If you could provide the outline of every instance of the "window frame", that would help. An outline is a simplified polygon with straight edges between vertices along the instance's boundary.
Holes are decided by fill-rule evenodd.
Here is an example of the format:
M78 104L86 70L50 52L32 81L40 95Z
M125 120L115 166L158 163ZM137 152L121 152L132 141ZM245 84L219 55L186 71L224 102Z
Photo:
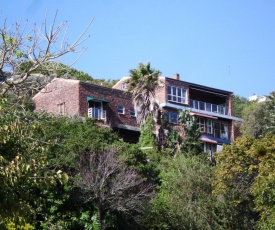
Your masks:
M197 122L198 126L202 129L199 131L204 132L205 132L206 128L205 122L206 124L205 120L207 120L203 117L197 117Z
M136 113L134 107L131 107L130 110L130 116L132 117L136 117Z
M124 82L121 84L121 89L125 90L126 88L127 90L128 84L129 83Z
M65 102L61 102L63 103L59 103L57 104L58 110L58 114L63 115L65 115Z
M168 85L167 88L167 100L173 102L183 104L187 104L187 90L186 88L182 88Z
M120 114L124 115L125 113L125 107L123 105L119 105L118 104L117 109L118 114Z
M206 122L206 132L210 134L214 133L213 132L213 123L212 119L207 119Z
M179 114L174 112L170 112L168 110L166 113L166 117L169 123L175 124L179 124Z

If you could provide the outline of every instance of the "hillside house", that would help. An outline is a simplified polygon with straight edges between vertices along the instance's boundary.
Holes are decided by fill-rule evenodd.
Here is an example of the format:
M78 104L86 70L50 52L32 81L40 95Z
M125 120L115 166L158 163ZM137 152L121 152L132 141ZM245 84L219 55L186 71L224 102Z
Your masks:
M109 88L88 83L82 82L78 80L55 78L42 90L33 98L35 105L35 111L39 112L43 110L56 115L60 114L68 116L92 117L96 119L104 125L115 130L123 137L125 141L134 142L138 141L140 129L136 122L134 109L132 103L131 96L127 91L127 79L130 77L123 77L120 81L115 84L113 88ZM156 98L162 110L166 112L170 123L177 125L178 121L179 111L185 109L189 109L192 115L197 117L198 122L203 131L201 139L204 151L216 152L221 150L223 144L228 144L235 139L235 134L233 124L233 120L241 121L241 119L233 116L232 111L233 107L232 97L233 93L228 91L212 88L188 82L181 81L177 73L173 78L159 77L161 86L156 92Z

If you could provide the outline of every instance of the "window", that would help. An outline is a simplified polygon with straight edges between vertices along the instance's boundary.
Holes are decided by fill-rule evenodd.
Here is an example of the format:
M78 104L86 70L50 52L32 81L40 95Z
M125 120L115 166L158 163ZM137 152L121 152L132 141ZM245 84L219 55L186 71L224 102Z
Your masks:
M121 86L122 89L127 89L127 83L125 82L123 82Z
M197 120L197 122L200 128L200 131L205 132L205 119L200 117L198 117Z
M178 88L173 86L167 86L167 93L168 101L176 102L179 103L186 104L186 89L182 88Z
M215 121L214 124L214 136L220 138L225 139L229 139L228 125L227 123Z
M207 133L213 133L212 120L211 119L207 119L206 128L207 129Z
M65 115L65 102L61 103L57 105L58 107L58 113L62 115Z
M125 114L125 109L123 105L119 105L118 108L118 114Z
M180 122L178 121L179 115L176 113L168 112L167 111L166 116L170 124L171 123L177 124Z
M221 124L221 138L224 139L228 139L228 124L222 123Z
M135 111L133 107L131 107L130 110L130 116L132 117L136 117Z

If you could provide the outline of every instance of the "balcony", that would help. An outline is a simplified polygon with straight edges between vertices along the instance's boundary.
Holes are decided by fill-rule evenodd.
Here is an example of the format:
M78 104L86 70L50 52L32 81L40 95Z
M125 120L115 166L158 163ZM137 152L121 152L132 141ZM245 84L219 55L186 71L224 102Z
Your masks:
M196 109L200 110L205 111L216 113L222 114L225 115L229 115L228 112L228 107L221 105L219 105L208 103L190 99L190 107Z
M88 117L94 118L98 120L106 120L106 110L99 109L97 108L89 108L88 111Z

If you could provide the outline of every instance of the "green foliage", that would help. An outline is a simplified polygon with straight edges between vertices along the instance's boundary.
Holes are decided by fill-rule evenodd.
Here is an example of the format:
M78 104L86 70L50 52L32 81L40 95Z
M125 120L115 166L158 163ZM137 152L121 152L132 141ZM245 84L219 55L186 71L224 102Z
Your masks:
M160 172L160 171L158 167L158 161L149 161L148 158L148 152L144 150L141 150L139 144L124 144L119 153L123 160L127 165L128 167L132 168L138 172L140 176L154 183L159 183L158 176ZM156 151L158 150L151 150L156 152L152 154L153 156L158 154L160 153Z
M263 118L265 117L266 105L265 103L252 102L252 103L244 108L242 112L242 116L244 120L241 126L241 131L242 135L246 136L257 137L255 138L262 137L264 133L265 121Z
M167 159L161 162L161 170L160 177L161 183L158 194L152 203L153 208L152 208L150 216L150 229L219 229L219 219L216 213L215 201L211 195L212 189L212 172L213 168L209 166L208 162L204 159L198 156L187 157L187 156L181 154L173 158Z
M191 155L196 155L202 153L202 149L200 140L201 132L195 116L191 116L189 110L182 110L179 117L180 122L184 130L184 139L180 147L181 151L186 154Z
M269 134L275 134L275 91L273 91L268 97L268 99L266 103L265 118L264 116L265 124L264 135Z
M259 160L258 169L258 173L251 187L251 192L254 197L254 201L256 210L260 213L260 219L257 225L259 229L275 229L275 167L274 169L275 162L275 135L266 135L263 139L255 141L251 149L255 155Z
M141 132L139 140L139 145L142 147L150 147L154 148L156 147L155 143L155 139L153 131L154 127L154 124L153 117L151 116L146 119L146 123L142 125L141 126Z
M98 212L98 219L102 228L109 228L114 225L117 226L119 221L124 222L124 226L133 226L129 221L135 223L136 226L140 226L142 222L142 215L146 214L148 207L148 203L154 194L154 185L144 178L140 177L137 171L130 167L128 167L118 155L116 148L111 147L95 153L81 154L80 157L78 167L80 175L77 184L81 189L84 202L91 201L96 205Z
M118 80L93 79L89 74L85 73L84 72L71 67L61 63L55 62L47 62L42 65L32 73L37 74L39 74L37 73L47 76L53 76L62 78L71 78L90 83L107 87L112 87ZM28 71L32 66L31 60L27 62L20 63L19 70L20 73L24 73Z
M83 221L83 225L85 229L86 230L99 230L102 228L100 228L101 226L99 222L97 213L94 213L91 217L91 215L90 211L86 211L81 214L80 220L81 224Z
M243 109L249 105L249 103L248 99L245 98L237 95L233 95L233 113L235 117L242 117L242 113Z
M137 124L145 124L147 117L151 116L156 117L158 112L159 106L155 99L155 91L159 86L158 78L161 72L152 68L151 67L150 63L144 64L140 63L137 69L131 69L130 74L131 78L127 81L128 85L128 92L132 93L133 102L136 113Z
M244 121L241 126L241 130L242 134L246 136L250 136L258 138L262 137L270 133L275 135L275 92L273 92L268 96L268 100L264 102L260 102L256 101L251 103L243 109L242 114Z
M14 224L16 223L10 222L5 226L7 226L7 230L34 230L35 228L29 224L19 225L21 226Z
M0 181L1 185L0 192L0 224L5 225L7 219L18 225L22 223L34 223L36 228L45 229L67 229L79 226L84 223L78 221L81 214L80 210L87 211L93 211L93 204L83 204L80 199L76 194L77 189L74 185L74 178L77 178L76 173L75 164L78 153L94 151L101 149L112 144L119 143L118 137L108 129L96 126L93 120L70 119L62 117L53 117L46 115L42 115L31 113L23 113L17 110L7 110L5 104L2 104L0 115Z
M251 137L243 137L232 143L231 146L226 146L223 151L216 156L218 166L215 172L215 176L216 180L213 182L214 188L214 194L222 198L227 202L231 204L231 212L228 217L232 219L232 224L235 228L242 229L255 229L255 224L258 220L257 227L260 229L272 229L274 226L274 202L275 198L274 175L275 171L273 166L275 161L274 155L275 151L275 136L269 135L261 139L255 139Z

